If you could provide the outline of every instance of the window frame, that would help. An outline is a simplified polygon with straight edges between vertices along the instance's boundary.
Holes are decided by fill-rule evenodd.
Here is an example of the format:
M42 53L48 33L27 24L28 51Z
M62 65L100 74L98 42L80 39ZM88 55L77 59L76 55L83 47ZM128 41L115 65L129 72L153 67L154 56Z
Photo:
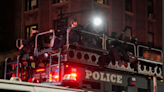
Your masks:
M94 0L95 2L106 5L110 5L108 4L108 0L100 0L103 2L101 3L97 1L99 0Z
M125 11L133 12L132 11L132 0L125 0ZM130 1L130 2L129 3L129 1Z
M148 40L148 45L150 46L154 46L154 33L152 32L148 32L147 40L148 38L147 42ZM151 40L152 38L152 42L149 41L149 34L153 35L152 36Z
M150 14L154 14L154 0L148 0L147 3L147 8L148 16ZM149 2L152 3L152 6L149 6L148 2L149 4Z
M69 0L53 0L53 4L60 3L67 1Z
M132 36L132 27L128 26L125 27L127 28L126 31L123 33L125 34L125 38L129 36L126 36L126 33L128 29L131 29L130 32L131 30L130 35L131 38Z
M36 4L35 8L30 8L32 7L31 3L32 5L32 0L29 0L25 0L25 11L26 11L38 8L38 0L36 0ZM29 1L29 7L27 7L28 5L28 1ZM33 7L34 7L34 6L33 5Z
M32 30L33 27L31 26L36 26L37 29L38 27L38 25L36 24L34 25L26 26L25 29L25 39L27 39L30 35L31 34L30 27ZM29 28L28 31L27 33L27 28Z

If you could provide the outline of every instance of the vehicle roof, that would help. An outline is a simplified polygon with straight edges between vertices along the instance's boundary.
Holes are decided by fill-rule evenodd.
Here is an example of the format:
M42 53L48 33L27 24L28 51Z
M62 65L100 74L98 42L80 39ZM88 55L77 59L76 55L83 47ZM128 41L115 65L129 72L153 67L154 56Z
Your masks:
M47 85L43 84L35 83L26 82L12 81L8 80L0 79L0 83L8 84L21 85L27 86L38 87L43 87L47 88L60 89L67 90L78 91L82 91L84 90L70 88L58 86Z

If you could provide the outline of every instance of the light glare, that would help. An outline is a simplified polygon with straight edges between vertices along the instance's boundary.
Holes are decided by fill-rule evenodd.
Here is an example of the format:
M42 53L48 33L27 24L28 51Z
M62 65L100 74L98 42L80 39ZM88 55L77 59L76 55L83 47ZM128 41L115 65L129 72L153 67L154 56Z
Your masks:
M96 25L100 25L101 23L101 19L99 18L95 18L94 21L95 26Z

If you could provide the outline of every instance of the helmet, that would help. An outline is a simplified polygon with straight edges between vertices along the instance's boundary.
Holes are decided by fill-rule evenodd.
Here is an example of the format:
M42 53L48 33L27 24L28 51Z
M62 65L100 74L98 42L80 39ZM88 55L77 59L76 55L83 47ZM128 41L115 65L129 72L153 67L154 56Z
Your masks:
M117 38L117 32L111 32L110 37L113 38Z
M32 30L37 30L35 31L39 32L38 28L32 28Z
M32 30L38 30L38 28L32 28Z
M73 22L78 22L77 19L73 18L70 20L70 24L73 24Z
M138 41L139 40L135 37L131 37L130 40L131 38L131 42L136 44Z

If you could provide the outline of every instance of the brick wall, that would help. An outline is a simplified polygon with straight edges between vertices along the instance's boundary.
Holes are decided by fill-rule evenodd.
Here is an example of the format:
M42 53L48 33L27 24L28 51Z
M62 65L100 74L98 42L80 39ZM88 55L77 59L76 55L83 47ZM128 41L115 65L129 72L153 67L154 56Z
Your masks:
M68 9L69 7L69 12L75 12L83 10L82 9L82 0L68 0L69 2ZM78 21L80 25L81 23L82 18L81 20L81 14L79 13L75 14L72 14L74 15L70 17L68 21L68 24L71 18L76 18Z
M155 5L155 20L156 20L155 24L156 22L155 26L156 26L154 31L155 35L155 40L154 38L156 48L157 47L161 47L162 45L162 0L155 0L157 1Z
M112 12L111 11L112 20L111 18L112 24L112 31L118 32L118 33L122 32L122 31L124 27L123 23L124 17L123 13L124 15L124 10L123 6L124 8L123 3L124 0L120 0L119 2L116 0L112 0L112 8L111 6Z
M44 31L49 30L49 0L39 0L39 22L38 20L39 24L39 28L40 32Z
M109 0L109 6L105 5L101 4L95 4L94 0L68 0L66 4L64 5L63 9L63 13L80 11L83 10L91 9L97 7L101 8L100 14L108 21L108 34L109 34L113 31L119 32L117 33L120 34L127 24L125 22L126 13L125 12L125 0L122 0L118 2L117 0ZM132 5L132 15L130 15L130 21L128 25L132 26L132 36L138 38L140 44L148 45L147 44L148 40L147 42L148 24L147 5L147 1L139 0L133 0ZM45 31L51 29L49 28L53 28L53 20L55 20L57 19L57 15L60 13L60 9L59 9L62 4L55 4L49 3L53 0L39 0L39 5L38 12L39 10L38 17L38 23L40 31ZM154 42L156 47L161 47L162 45L162 34L161 36L162 30L162 24L161 20L162 16L161 12L162 6L161 4L162 0L158 0L155 4L156 4L155 9L155 21L154 38ZM68 25L71 18L77 18L80 24L85 25L90 18L92 17L93 13L94 12L83 12L85 13L72 14L74 15L70 17L68 21ZM104 12L108 11L107 12L107 13ZM102 14L105 13L104 15Z
M148 34L147 29L147 2L144 0L137 0L136 5L136 35L139 41L139 43L143 44L147 44L147 32Z

